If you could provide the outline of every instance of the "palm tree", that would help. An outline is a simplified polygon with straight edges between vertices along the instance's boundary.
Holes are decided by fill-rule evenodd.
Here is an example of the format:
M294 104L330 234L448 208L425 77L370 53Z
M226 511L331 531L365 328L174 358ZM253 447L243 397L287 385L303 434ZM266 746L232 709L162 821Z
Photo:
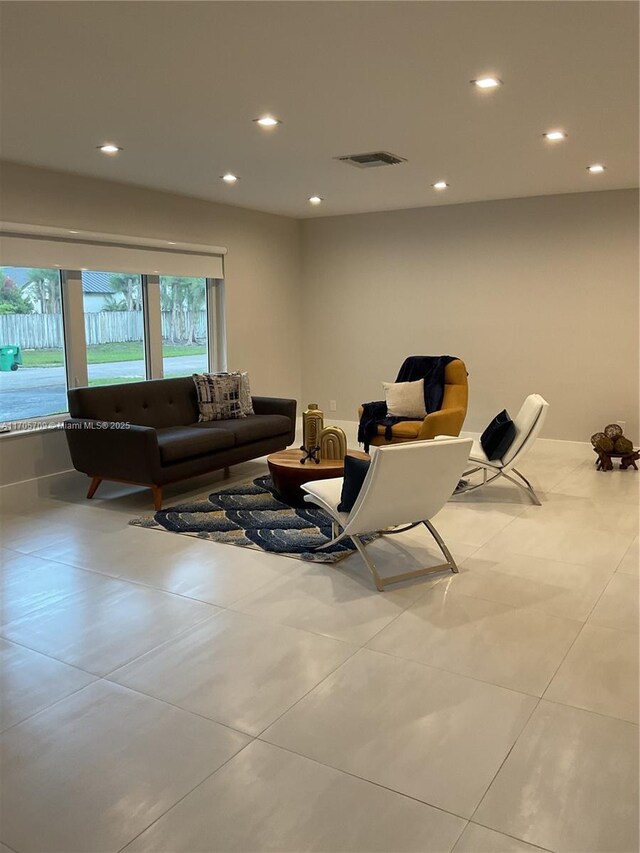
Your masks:
M169 326L166 336L170 343L184 343L188 345L194 345L200 343L197 338L198 322L206 302L206 289L203 279L184 277L161 277L160 281L161 295L161 310L169 315Z
M29 270L27 279L21 290L39 306L40 313L47 314L61 314L61 301L59 272L53 269L33 268Z
M138 274L117 273L110 275L109 284L115 294L121 294L124 298L126 308L123 310L134 311L142 310L141 295L140 278ZM115 309L106 309L110 311Z

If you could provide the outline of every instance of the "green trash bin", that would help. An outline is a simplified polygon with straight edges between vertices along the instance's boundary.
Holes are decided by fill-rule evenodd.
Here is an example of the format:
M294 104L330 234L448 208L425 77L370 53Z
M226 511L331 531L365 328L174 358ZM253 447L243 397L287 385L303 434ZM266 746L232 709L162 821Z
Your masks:
M22 363L22 356L20 347L16 345L8 345L4 346L0 346L0 371L6 372L11 371L16 371Z

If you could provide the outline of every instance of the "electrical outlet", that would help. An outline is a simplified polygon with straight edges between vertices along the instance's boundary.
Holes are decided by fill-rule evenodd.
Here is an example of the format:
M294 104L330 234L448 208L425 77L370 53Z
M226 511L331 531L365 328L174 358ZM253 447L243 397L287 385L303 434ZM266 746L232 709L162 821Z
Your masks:
M330 400L330 411L331 411L335 412L337 408L336 400Z
M626 421L622 420L618 420L617 423L622 429L623 431L624 432L626 428Z

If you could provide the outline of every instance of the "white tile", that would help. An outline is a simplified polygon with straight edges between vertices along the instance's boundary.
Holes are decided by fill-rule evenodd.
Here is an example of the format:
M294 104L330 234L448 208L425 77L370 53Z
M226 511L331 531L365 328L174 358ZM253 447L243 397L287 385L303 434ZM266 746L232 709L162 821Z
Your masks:
M587 566L518 554L499 554L489 545L480 549L462 562L456 582L456 588L465 594L522 608L528 607L541 610L557 616L585 621L611 578L612 569Z
M595 453L591 450L592 458L585 460L581 465L554 486L553 491L557 493L600 500L612 500L618 502L626 502L637 506L639 498L639 474L632 469L620 470L618 460L613 461L615 466L613 471L597 471L595 467Z
M99 681L0 735L3 779L3 840L21 853L115 853L246 744L247 738L222 726L113 684Z
M482 826L473 823L469 823L455 847L453 853L538 853L541 849L509 836L504 835Z
M535 706L535 699L521 694L383 654L361 650L288 712L262 735L263 739L464 817L470 816Z
M11 622L2 629L5 638L97 675L103 675L143 654L161 643L217 613L219 608L197 601L104 577L96 576L98 582L87 589L69 596Z
M100 583L99 575L27 554L2 549L0 556L0 626L42 607L53 604L73 594L90 588Z
M538 610L517 608L463 594L457 591L457 576L442 580L369 643L371 648L540 697L582 626L578 621L559 618Z
M625 554L617 568L617 572L632 575L638 578L639 574L640 555L639 557L639 539L637 536Z
M82 671L28 649L0 639L0 731L4 730L87 685L93 681L94 677Z
M195 853L245 853L252 851L280 853L365 851L369 853L448 853L465 825L461 819L289 752L255 740L125 849L127 853L165 853L169 851L187 851Z
M424 594L429 584L429 580L391 586L381 595L372 584L371 576L359 555L354 555L334 565L314 563L303 564L272 584L268 584L232 605L234 609L358 645L363 645L414 601Z
M630 631L638 632L639 620L639 582L637 578L623 573L616 573L610 581L588 620L590 624Z
M0 531L3 547L15 550L23 550L22 546L28 549L30 543L34 543L34 549L47 542L53 536L58 540L64 533L62 527L46 519L46 515L41 504L38 508L38 512L30 515L22 515L18 513L3 512L0 521Z
M474 821L558 853L634 853L638 848L638 727L629 723L542 700L474 815Z
M638 532L638 517L637 508L628 504L599 502L551 493L547 495L541 507L531 507L490 540L489 544L493 550L504 554L515 553L541 557L562 562L575 563L614 571Z
M191 631L151 652L110 676L115 681L253 735L259 733L352 654L353 648L341 642L284 626L276 625L253 616L226 611Z
M524 512L529 507L529 502L520 500L519 491L513 490L518 498L514 503L496 499L488 490L477 492L452 498L432 520L433 523L446 542L450 539L478 547L482 546Z
M546 699L638 723L638 671L639 659L637 634L588 624L583 628L545 693Z
M154 552L152 563L132 559L131 554L121 556L118 575L121 579L129 580L224 607L228 606L258 589L273 584L299 566L299 560L248 548L243 548L160 531L143 531L160 543L156 547L165 546L163 550Z

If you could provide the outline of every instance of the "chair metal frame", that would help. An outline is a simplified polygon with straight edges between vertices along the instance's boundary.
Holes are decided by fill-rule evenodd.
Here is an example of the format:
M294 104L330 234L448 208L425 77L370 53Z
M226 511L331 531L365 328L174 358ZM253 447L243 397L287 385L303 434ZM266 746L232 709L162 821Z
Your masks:
M458 568L452 555L443 539L431 521L427 518L391 526L378 530L353 532L349 529L361 506L367 499L367 485L371 480L375 459L358 498L351 512L346 518L332 504L310 491L305 497L305 501L319 506L332 517L332 540L315 548L319 550L336 544L346 537L351 538L373 578L377 590L382 592L390 585L427 576L434 573L449 570L454 573L458 573ZM363 541L363 536L373 533L383 536L395 535L412 529L423 524L434 539L445 559L443 563L383 577L379 573L378 569L367 550L367 543ZM393 452L404 446L399 444L380 448L377 453ZM457 439L448 437L450 442L466 444L469 448L472 442L468 439ZM452 490L459 473L459 469L450 472ZM436 512L447 502L445 497ZM425 441L424 444L433 445L433 441ZM308 483L312 489L315 483Z
M541 506L541 502L532 485L528 480L515 466L522 457L531 449L541 430L550 404L539 395L530 395L525 402L521 411L515 420L517 426L522 413L529 400L534 398L539 407L538 411L533 421L526 425L526 431L521 427L521 431L525 434L515 452L504 465L501 460L485 461L471 455L470 460L474 467L464 470L462 477L467 477L482 471L483 478L481 482L466 484L460 488L456 489L455 496L476 490L502 477L522 490L530 499L534 505ZM515 474L518 479L510 475Z

